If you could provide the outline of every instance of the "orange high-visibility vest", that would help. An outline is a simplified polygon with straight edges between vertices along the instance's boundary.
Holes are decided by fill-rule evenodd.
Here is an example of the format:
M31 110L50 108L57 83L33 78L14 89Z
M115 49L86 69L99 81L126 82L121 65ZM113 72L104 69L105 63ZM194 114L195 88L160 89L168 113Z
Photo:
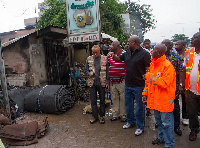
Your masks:
M190 86L190 74L194 64L195 52L195 47L191 47L187 49L185 53L185 60L186 72L185 87L186 90L189 90ZM200 94L200 86L199 88L200 82L200 78L199 80L200 76L199 69L198 70L198 81L196 86L197 90L197 93Z

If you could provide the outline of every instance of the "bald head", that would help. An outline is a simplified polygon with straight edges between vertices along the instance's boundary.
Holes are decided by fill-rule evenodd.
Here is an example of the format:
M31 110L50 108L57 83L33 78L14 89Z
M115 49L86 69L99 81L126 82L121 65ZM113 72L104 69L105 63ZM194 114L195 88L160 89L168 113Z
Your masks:
M163 53L164 55L167 50L166 46L163 44L158 44L156 45L155 45L154 49L155 47L158 51Z
M128 45L130 50L134 51L140 47L140 38L138 36L135 35L131 36L128 40Z
M169 44L172 42L168 39L165 39L160 43L164 44L166 43Z
M178 53L180 54L180 52L183 52L185 48L185 41L181 40L178 40L175 44L175 48Z
M117 46L120 47L120 42L118 41L113 41L112 44Z
M113 41L110 47L111 51L115 53L119 52L120 48L121 50L120 43L119 41Z
M200 32L198 32L193 35L194 36L198 38L200 38Z
M168 39L166 39L161 42L161 43L166 45L167 48L166 55L169 55L170 54L170 50L171 50L173 46L173 42L172 42Z
M200 32L196 32L198 33L195 33L191 39L191 43L192 47L194 47L200 49Z
M92 53L95 58L99 57L100 53L100 47L98 45L94 45L92 48Z
M161 43L166 45L168 50L172 49L173 45L173 42L168 39L166 39L161 42Z
M153 52L152 53L152 57L156 59L160 58L162 56L166 53L167 49L167 47L163 44L157 44L154 48Z
M140 44L140 38L136 35L132 35L130 38L131 43L132 42L136 42L134 43Z

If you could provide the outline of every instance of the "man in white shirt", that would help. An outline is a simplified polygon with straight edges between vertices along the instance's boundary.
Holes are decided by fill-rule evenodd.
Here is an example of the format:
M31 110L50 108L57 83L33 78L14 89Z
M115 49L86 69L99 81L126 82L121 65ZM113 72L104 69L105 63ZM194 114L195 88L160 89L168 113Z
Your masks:
M189 127L191 130L190 134L189 135L189 140L191 141L195 141L197 137L197 135L199 131L199 126L198 113L200 105L200 77L199 73L200 69L200 32L199 32L195 34L194 34L191 40L191 45L192 47L186 50L185 54L185 58L186 76L185 82L186 96L186 105L187 111L189 118Z

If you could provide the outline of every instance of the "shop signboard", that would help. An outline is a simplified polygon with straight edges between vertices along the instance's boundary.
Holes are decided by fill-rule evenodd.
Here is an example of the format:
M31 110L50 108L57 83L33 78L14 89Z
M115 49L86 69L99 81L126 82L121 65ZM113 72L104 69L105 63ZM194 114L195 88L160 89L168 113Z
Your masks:
M100 41L100 28L99 19L100 21L99 12L99 0L68 0L66 1L67 11L67 27L68 31L69 43L73 43L88 42Z

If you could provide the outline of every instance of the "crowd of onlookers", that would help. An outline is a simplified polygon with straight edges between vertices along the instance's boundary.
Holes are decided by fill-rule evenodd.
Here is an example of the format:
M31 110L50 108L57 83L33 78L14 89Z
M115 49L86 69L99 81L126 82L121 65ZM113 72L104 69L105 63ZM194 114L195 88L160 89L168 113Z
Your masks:
M89 56L86 61L86 73L89 77L86 84L89 86L92 111L92 118L89 123L93 124L98 121L103 125L105 122L105 93L106 89L110 90L112 102L113 104L112 109L113 117L109 120L114 121L121 119L122 122L128 122L122 127L125 129L136 126L135 136L139 136L144 132L145 122L145 111L147 116L151 116L151 112L153 111L158 129L158 138L152 141L152 144L165 144L165 147L173 148L175 144L174 137L174 132L181 137L182 133L180 127L181 117L183 124L188 124L191 131L189 134L189 140L193 141L197 139L197 135L199 131L199 123L198 116L200 105L200 76L199 72L200 68L200 31L191 37L191 47L186 48L184 41L180 40L175 43L174 50L173 47L173 42L168 39L163 40L160 44L155 45L153 50L149 39L145 39L142 44L138 36L134 35L129 38L126 50L121 49L120 42L118 41L113 41L109 48L110 51L107 56L100 54L100 48L97 44L92 47L92 56ZM100 102L100 109L97 108L97 93L98 91ZM180 101L182 109L180 113ZM136 101L136 109L134 104Z

